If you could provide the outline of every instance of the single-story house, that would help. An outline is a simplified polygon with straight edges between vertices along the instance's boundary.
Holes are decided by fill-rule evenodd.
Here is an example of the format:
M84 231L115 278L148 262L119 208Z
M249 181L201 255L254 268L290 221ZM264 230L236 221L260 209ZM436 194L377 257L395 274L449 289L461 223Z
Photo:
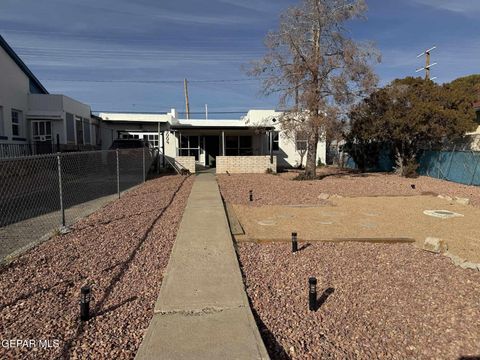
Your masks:
M167 158L167 162L174 162L194 172L197 167L215 167L219 173L254 172L264 172L270 169L275 172L279 168L285 168L296 167L305 162L306 139L293 139L289 137L282 131L279 119L282 113L272 110L251 110L241 119L208 120L196 119L179 119L176 110L172 108L170 112L162 114L116 113L100 113L99 117L103 119L103 126L110 130L101 132L107 136L102 142L106 150L114 139L125 139L132 138L148 140L153 146L159 147L161 153ZM325 164L326 150L325 140L318 142L317 159Z

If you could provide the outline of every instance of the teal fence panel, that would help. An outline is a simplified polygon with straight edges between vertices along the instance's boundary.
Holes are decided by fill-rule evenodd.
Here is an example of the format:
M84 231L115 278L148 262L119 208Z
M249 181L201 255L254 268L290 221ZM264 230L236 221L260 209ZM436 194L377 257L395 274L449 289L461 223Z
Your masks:
M419 160L420 165L418 170L419 174L463 184L470 185L480 185L480 153L471 151L436 151L428 150L423 153Z

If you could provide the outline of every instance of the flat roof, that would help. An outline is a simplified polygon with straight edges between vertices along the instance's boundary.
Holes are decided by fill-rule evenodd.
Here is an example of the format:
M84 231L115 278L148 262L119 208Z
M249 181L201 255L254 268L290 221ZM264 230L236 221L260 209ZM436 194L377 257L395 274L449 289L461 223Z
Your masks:
M194 119L180 119L172 122L172 126L185 127L238 127L242 127L249 126L242 120L220 119L216 120Z
M220 130L218 131L225 130L256 130L260 128L263 129L271 129L274 127L267 127L245 126L233 126L235 127L227 126L199 126L177 125L173 125L172 124L171 129L176 130Z
M125 113L101 112L97 115L107 122L118 122L147 123L149 122L156 123L160 122L165 123L171 121L171 115L166 114L152 113Z

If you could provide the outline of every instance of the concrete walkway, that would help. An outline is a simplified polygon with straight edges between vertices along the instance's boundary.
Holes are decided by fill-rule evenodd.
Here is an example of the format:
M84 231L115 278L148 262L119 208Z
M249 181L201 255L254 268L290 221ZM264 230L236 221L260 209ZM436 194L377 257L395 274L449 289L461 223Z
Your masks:
M207 173L197 175L184 213L155 308L155 313L135 359L268 359L268 355L249 306L221 197L214 175Z

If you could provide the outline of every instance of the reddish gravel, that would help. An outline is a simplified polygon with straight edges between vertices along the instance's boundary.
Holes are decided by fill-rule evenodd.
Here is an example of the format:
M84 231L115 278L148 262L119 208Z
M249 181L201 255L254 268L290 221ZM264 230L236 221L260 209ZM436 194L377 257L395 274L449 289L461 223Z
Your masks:
M0 272L0 327L2 340L16 339L30 340L59 340L59 347L50 349L0 348L0 359L24 358L47 359L57 358L108 359L133 359L153 313L153 308L161 284L163 271L166 267L179 223L193 182L193 178L169 176L154 180L128 193L118 200L77 223L71 233L44 243L21 257ZM88 283L93 284L93 309L96 316L84 325L78 321L80 287Z
M290 254L290 244L262 245L245 243L238 246L239 257L243 268L247 290L257 317L258 323L272 359L375 359L457 359L463 356L480 356L480 333L478 329L480 289L480 273L454 267L448 258L421 251L409 245L392 245L347 243L341 244L321 243L307 247L295 255ZM310 276L318 277L318 298L325 291L330 294L316 312L308 311L307 283Z
M257 174L248 174L218 175L217 177L221 192L226 201L235 204L249 204L249 190L253 190L254 200L253 206L275 205L320 204L324 202L317 197L322 193L333 194L350 197L367 196L396 196L421 195L428 192L445 195L469 198L474 206L480 206L480 187L463 185L423 176L416 179L406 179L393 174L376 173L339 175L326 177L322 180L308 181L290 181L297 174L291 173L277 175ZM331 169L326 169L321 172L331 172ZM415 190L410 186L415 183Z

